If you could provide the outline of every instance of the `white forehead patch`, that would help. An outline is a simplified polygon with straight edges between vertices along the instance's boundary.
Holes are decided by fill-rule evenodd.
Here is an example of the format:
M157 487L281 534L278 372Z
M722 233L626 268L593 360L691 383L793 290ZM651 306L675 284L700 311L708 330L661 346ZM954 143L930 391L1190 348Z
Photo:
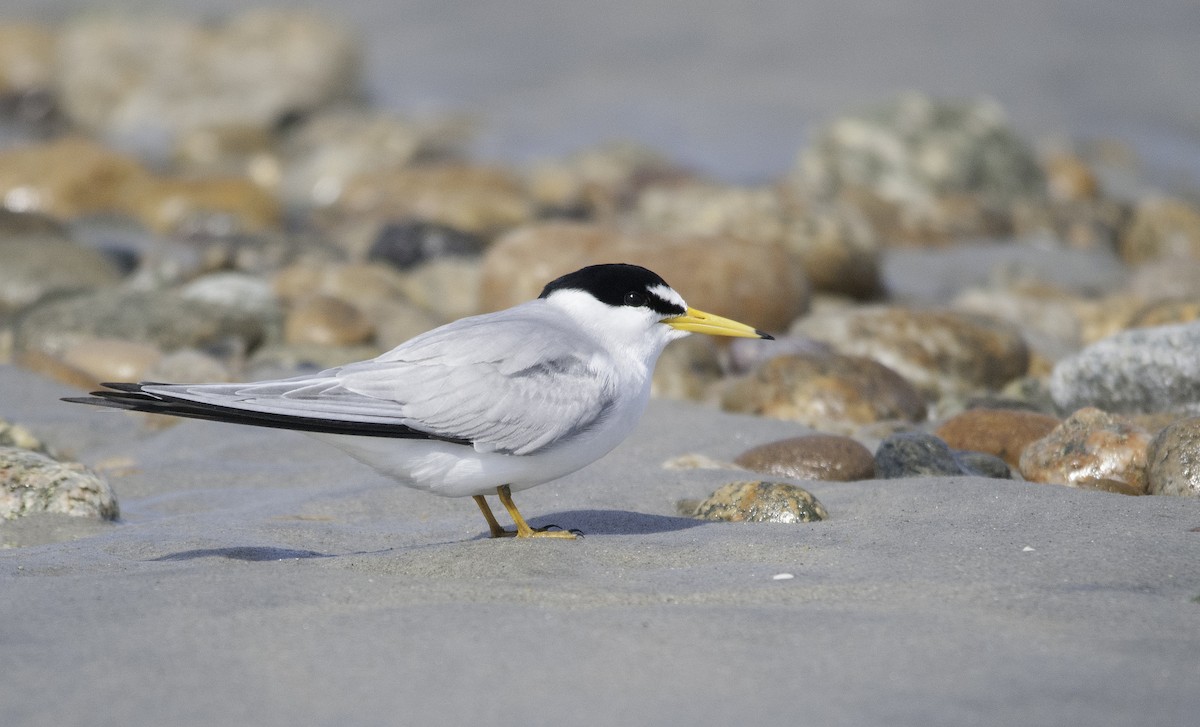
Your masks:
M673 289L665 285L656 285L648 288L648 293L652 294L666 302L680 307L686 310L688 306L681 296Z

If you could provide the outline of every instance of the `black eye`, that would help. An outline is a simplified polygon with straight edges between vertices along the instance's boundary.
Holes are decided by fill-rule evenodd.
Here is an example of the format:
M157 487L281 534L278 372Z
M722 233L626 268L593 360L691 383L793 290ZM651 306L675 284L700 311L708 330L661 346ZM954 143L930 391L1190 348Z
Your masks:
M629 291L624 295L623 303L625 306L636 307L643 307L646 303L646 298L644 294L636 291Z

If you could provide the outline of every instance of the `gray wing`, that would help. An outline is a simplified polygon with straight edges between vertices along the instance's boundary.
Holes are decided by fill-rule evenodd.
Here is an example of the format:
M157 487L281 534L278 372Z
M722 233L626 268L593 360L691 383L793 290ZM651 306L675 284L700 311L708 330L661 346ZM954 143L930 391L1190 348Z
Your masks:
M268 415L397 427L473 444L476 449L521 455L533 453L588 429L602 419L615 399L612 362L593 340L565 324L538 300L506 311L459 320L413 339L375 359L328 370L312 376L250 384L142 385L141 391L197 404Z

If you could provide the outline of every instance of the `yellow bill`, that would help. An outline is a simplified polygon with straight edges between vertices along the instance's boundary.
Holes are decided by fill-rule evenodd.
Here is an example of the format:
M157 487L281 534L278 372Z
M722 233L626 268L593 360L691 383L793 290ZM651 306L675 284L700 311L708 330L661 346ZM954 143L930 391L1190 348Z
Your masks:
M685 315L664 319L662 322L676 329L691 332L720 336L759 338L773 340L771 335L744 324L692 308L688 308Z

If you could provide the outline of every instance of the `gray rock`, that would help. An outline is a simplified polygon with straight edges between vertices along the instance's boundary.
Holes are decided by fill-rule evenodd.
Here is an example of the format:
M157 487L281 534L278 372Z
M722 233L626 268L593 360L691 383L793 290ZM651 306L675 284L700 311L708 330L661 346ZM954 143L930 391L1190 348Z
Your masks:
M52 294L83 291L114 285L121 279L121 271L110 259L100 252L77 244L69 237L65 229L53 221L40 215L15 213L0 209L0 314L22 308Z
M173 140L185 131L212 125L232 125L267 129L288 115L312 110L338 99L358 94L359 86L359 45L345 29L321 20L312 14L279 10L247 10L218 25L207 25L150 14L138 17L103 14L85 16L66 27L59 37L57 91L66 112L78 125L154 157L164 157L173 146Z
M1006 204L1019 197L1043 195L1044 180L1032 149L1011 129L998 105L990 101L958 101L934 100L919 94L906 94L891 102L837 120L821 131L800 160L800 174L809 185L828 194L844 188L862 188L917 214L926 214L934 199L952 194L978 194L997 204Z
M112 520L118 518L119 510L115 494L104 478L79 464L59 462L41 453L14 447L0 446L0 519L10 520L36 513L57 513L80 517L88 517Z
M994 455L983 452L958 450L953 450L953 457L965 474L970 474L995 479L1012 479L1012 473L1010 468L1004 460Z
M386 224L382 229L367 254L367 260L385 262L398 269L407 270L429 260L446 256L481 256L485 246L484 240L479 236L444 225L417 220Z
M243 351L252 350L273 336L278 322L265 320L252 313L227 306L190 300L173 291L146 291L107 290L89 294L46 302L33 308L16 322L15 351L36 351L57 355L79 340L86 338L114 338L155 344L165 352L183 348L239 348Z
M1195 353L1200 347L1200 322L1127 330L1106 338L1059 362L1054 368L1049 381L1050 394L1061 411L1072 411L1089 406L1115 413L1148 413L1171 411L1192 414L1200 414L1200 359Z
M1200 497L1200 418L1188 418L1174 423L1161 430L1150 444L1147 459L1148 494L1177 495Z
M949 476L972 474L965 471L950 446L938 437L921 432L902 432L888 437L881 443L875 454L875 472L878 479L926 476Z

